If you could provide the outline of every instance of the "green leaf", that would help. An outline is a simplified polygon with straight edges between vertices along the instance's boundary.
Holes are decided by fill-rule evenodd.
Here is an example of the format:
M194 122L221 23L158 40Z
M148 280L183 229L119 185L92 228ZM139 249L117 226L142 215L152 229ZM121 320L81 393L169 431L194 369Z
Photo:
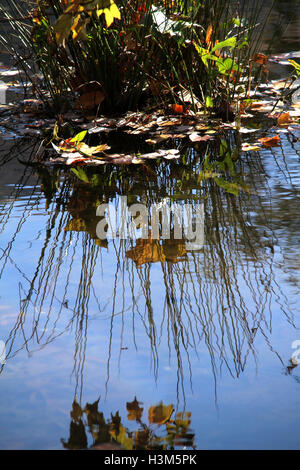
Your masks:
M236 45L236 37L232 37L227 39L226 40L221 42L217 44L212 48L211 52L213 52L217 50L219 50L225 47L230 47L231 49L235 47Z
M209 108L213 107L213 101L211 97L209 96L207 96L205 102L206 107Z
M201 59L206 67L208 66L207 60L212 58L208 50L200 46L195 42L193 42L194 46L199 54Z
M83 140L87 133L87 130L85 130L80 132L71 139L70 142L81 142Z

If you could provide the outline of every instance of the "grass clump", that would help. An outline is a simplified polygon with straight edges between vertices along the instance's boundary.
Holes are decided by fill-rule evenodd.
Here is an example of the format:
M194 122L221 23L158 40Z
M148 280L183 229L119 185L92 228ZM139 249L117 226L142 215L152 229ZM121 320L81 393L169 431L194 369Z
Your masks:
M0 7L2 14L8 25L7 31L2 31L0 41L27 75L35 84L36 93L58 111L70 105L70 99L78 108L89 109L100 107L102 113L116 113L128 110L147 109L172 105L175 112L185 112L189 107L195 111L224 105L232 102L235 96L247 95L249 76L249 64L258 40L256 28L261 7L258 0L248 8L246 2L239 3L222 0L119 0L40 0L17 1L12 0ZM34 77L42 73L43 84Z

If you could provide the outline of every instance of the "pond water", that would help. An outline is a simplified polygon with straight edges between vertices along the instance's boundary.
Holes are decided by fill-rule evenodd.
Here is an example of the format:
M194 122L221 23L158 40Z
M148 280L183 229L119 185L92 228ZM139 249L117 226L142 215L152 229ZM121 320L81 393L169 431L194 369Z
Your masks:
M115 438L126 448L168 446L204 449L299 449L300 387L299 366L293 366L291 358L300 348L300 227L299 208L300 186L300 127L294 131L281 134L281 143L278 147L239 154L239 139L232 130L219 139L191 147L180 143L181 161L162 162L131 168L104 168L85 174L90 183L81 182L72 172L22 164L39 148L31 139L0 141L0 340L5 343L6 362L0 366L0 449L46 449L83 448ZM187 239L153 240L149 238L100 240L97 236L98 216L95 209L102 203L108 203L118 211L127 196L127 205L143 203L149 213L154 204L172 208L189 204L194 213L202 213L198 245L191 245ZM216 176L199 179L205 154L216 160L222 152L228 163L224 180ZM149 149L141 138L121 140L122 150ZM297 50L299 46L293 35L278 52ZM111 135L112 145L118 137Z

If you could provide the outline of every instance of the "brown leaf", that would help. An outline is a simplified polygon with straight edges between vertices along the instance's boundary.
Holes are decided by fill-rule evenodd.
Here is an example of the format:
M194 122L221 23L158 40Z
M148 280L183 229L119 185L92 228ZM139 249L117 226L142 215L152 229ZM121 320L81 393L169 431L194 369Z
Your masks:
M252 57L252 61L253 61L261 65L263 65L267 64L268 60L268 56L261 53L257 53Z
M82 108L88 110L90 110L98 106L103 102L105 98L105 93L101 90L98 90L94 91L89 91L82 94L77 100L75 105L76 109Z
M264 145L262 146L269 147L278 146L280 141L280 139L278 135L268 138L268 137L258 139L258 141L262 143Z
M287 112L279 115L277 119L277 122L279 126L284 126L288 125L291 121L289 112Z

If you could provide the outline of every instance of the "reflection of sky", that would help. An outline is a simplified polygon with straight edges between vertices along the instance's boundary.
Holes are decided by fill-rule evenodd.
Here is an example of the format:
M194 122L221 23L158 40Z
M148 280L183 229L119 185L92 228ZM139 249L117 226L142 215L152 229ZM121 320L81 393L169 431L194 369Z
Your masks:
M191 278L187 278L182 297L184 303L189 294L192 300L187 312L182 312L183 340L178 332L174 335L180 344L183 378L178 382L178 366L171 324L163 310L166 292L171 293L171 286L166 290L160 262L152 264L150 271L151 300L156 331L158 365L153 357L146 330L150 334L149 321L139 277L145 273L145 265L137 270L131 260L120 256L120 265L125 271L118 274L111 344L110 337L113 291L117 261L113 241L107 249L96 247L87 234L63 231L68 221L64 214L59 214L54 222L54 211L45 209L45 203L38 184L32 198L31 191L36 181L33 177L16 200L12 197L15 181L20 179L21 169L13 162L9 165L2 185L0 214L4 219L11 204L11 212L0 238L0 259L8 248L9 254L0 282L0 339L7 340L29 289L29 282L34 277L47 230L51 233L35 284L40 278L42 287L46 282L40 275L45 271L47 258L53 255L48 285L36 333L28 343L28 352L24 346L24 337L30 337L38 312L34 293L23 323L17 330L12 352L0 376L0 448L60 448L60 438L68 438L71 407L76 387L76 375L73 371L75 339L79 340L76 320L70 325L75 305L82 264L83 253L92 253L96 261L92 292L88 304L87 336L85 360L82 380L83 384L82 404L94 402L101 395L99 408L107 418L118 410L127 426L133 429L133 423L126 422L126 403L136 398L143 402L145 419L148 407L161 401L174 404L175 408L192 412L191 428L196 432L196 443L199 448L298 448L299 386L295 378L299 373L296 367L291 375L285 375L285 368L293 352L290 344L300 338L299 323L299 283L291 281L291 277L299 278L298 248L299 242L298 191L299 185L299 143L293 150L285 135L280 138L285 145L284 156L280 147L262 151L261 155L267 179L258 170L254 197L260 196L261 206L250 206L246 225L252 226L248 233L259 254L257 261L247 247L249 240L237 240L241 249L239 260L231 245L225 245L231 229L228 220L218 226L233 293L238 285L240 294L231 298L239 314L243 302L250 328L260 327L253 337L254 355L249 350L239 317L231 320L227 306L223 348L218 314L222 301L222 260L214 247L213 256L209 251L210 239L206 237L204 253L195 254L198 264L188 255L189 262L173 265L180 278L184 266L191 268ZM201 293L207 305L202 311L209 319L200 342L196 334L196 322L190 320ZM273 229L274 252L257 242L257 235L266 231L265 243ZM140 314L133 308L130 281L133 272L135 292ZM245 370L236 364L237 345ZM179 286L175 281L175 295L178 305L181 301ZM215 360L216 385L214 378L209 347ZM295 317L288 319L284 314L289 308ZM192 343L192 332L196 336L197 354ZM226 334L227 329L235 340L231 345ZM60 265L61 269L55 285L56 271ZM70 286L64 299L67 278ZM52 304L50 298L55 286L55 295ZM80 395L80 376L76 396ZM220 348L226 355L220 360ZM226 367L225 358L232 373L232 377ZM67 305L61 307L62 300L68 300ZM55 338L45 345L48 336ZM206 224L212 223L207 214ZM0 273L3 265L3 258L0 262Z

